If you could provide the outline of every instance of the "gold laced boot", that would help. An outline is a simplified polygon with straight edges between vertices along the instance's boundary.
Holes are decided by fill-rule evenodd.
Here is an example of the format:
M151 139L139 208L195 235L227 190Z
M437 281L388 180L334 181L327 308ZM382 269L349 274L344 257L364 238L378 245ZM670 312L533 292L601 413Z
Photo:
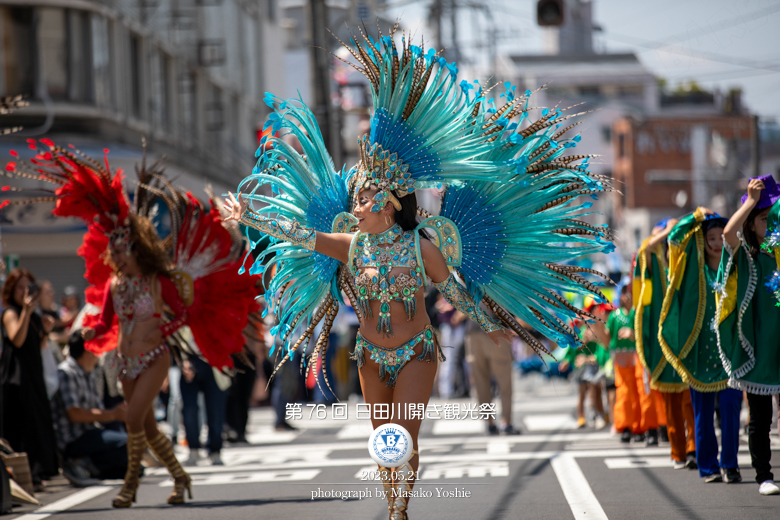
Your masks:
M159 461L163 463L171 475L174 479L174 489L167 499L168 504L180 504L184 503L184 494L185 488L188 492L189 498L192 499L191 478L184 470L176 458L171 444L169 440L159 429L157 433L153 438L148 441L150 448Z
M393 502L393 508L390 515L390 520L408 520L408 516L406 512L408 503L412 489L412 485L415 480L413 468L408 461L401 466L395 469L397 478L395 485L396 495ZM413 450L412 457L418 454L418 450Z
M136 499L136 492L140 482L141 458L146 449L146 442L145 431L135 433L128 433L127 443L128 459L128 464L123 486L120 493L113 499L112 506L116 508L129 508Z
M379 464L378 469L383 485L387 501L388 501L388 509L390 514L392 515L393 505L393 491L394 487L392 481L392 473L390 468L384 467Z

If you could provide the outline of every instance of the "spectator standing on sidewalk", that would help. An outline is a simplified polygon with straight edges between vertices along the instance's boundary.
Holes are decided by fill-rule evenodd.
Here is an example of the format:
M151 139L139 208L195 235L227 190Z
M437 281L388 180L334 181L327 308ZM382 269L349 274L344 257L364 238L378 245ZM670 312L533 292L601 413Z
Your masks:
M222 465L220 454L223 442L222 435L225 419L225 406L230 379L214 369L206 362L196 356L190 356L183 363L180 385L182 401L182 413L186 437L190 452L186 465L196 465L198 458L198 451L201 447L200 440L200 431L198 394L202 393L204 397L208 435L207 449L212 465Z
M491 417L488 418L488 434L497 435L502 432L508 435L515 435L521 433L512 426L512 379L513 353L510 345L497 345L474 321L467 320L465 341L467 360L471 366L472 387L476 390L478 405L489 404L492 400L491 377L496 381L501 402L501 425L500 430Z
M0 360L0 382L3 386L3 401L0 405L1 414L0 435L8 441L15 452L27 452L34 485L37 490L43 489L43 479L59 474L50 405L45 384L41 350L46 345L47 337L55 322L49 316L42 318L34 312L39 300L39 291L31 271L19 268L10 272L3 286L2 295L3 311L1 321L3 350Z
M440 363L438 371L438 391L440 397L447 399L467 393L465 388L456 388L466 386L457 382L459 372L463 373L463 380L466 375L463 366L463 353L466 328L466 315L456 309L440 295L435 305L438 311L439 331L439 338L445 350L446 359Z

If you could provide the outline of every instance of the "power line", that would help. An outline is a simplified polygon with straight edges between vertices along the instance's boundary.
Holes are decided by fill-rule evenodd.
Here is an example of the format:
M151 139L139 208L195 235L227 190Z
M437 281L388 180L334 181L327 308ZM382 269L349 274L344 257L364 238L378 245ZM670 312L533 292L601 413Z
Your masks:
M780 72L778 65L768 66L761 62L753 62L732 56L718 54L706 51L693 51L671 47L666 48L658 47L654 42L636 37L609 32L605 32L604 37L609 40L616 41L642 48L655 51L681 55L689 57L696 58L748 68Z
M663 40L658 40L648 45L654 45L658 48L668 45L674 40L681 39L684 41L716 32L728 28L732 28L745 23L780 12L780 4L766 8L757 10L735 18L731 18L698 30L681 32L664 38Z

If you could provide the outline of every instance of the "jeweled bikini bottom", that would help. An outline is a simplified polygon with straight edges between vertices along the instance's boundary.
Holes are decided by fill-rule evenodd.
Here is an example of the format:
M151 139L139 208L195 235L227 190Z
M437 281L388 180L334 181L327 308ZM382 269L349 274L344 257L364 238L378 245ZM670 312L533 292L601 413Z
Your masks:
M383 347L372 343L362 337L358 331L356 342L356 346L351 358L357 361L358 368L362 367L365 362L364 349L368 351L371 359L379 365L379 379L382 380L389 375L386 385L394 387L399 373L414 354L414 349L418 343L423 342L423 351L416 359L423 361L434 361L438 349L439 361L445 361L444 356L438 346L438 339L434 330L429 324L425 329L403 344L396 347Z
M124 382L135 380L142 373L158 358L168 351L168 346L163 344L150 351L137 355L139 356L128 357L117 355L116 359L117 375L118 379Z

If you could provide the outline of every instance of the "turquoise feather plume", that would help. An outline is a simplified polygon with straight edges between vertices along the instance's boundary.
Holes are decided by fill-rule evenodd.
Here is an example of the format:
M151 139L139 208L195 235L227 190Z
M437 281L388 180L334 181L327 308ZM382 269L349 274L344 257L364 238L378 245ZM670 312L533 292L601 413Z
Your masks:
M330 232L334 217L348 209L348 198L344 176L336 173L332 160L325 147L314 116L301 100L284 100L267 93L264 101L274 110L264 128L272 127L274 137L264 138L256 155L258 160L253 172L240 183L238 191L251 201L260 205L256 212L272 216L282 216L322 232ZM275 314L279 322L271 333L284 336L283 353L292 356L292 339L298 339L293 333L294 329L306 330L318 307L327 301L337 302L341 299L337 281L337 271L341 263L320 253L307 251L290 243L272 239L273 245L249 268L252 274L264 273L273 264L277 270L267 289L267 294L279 297L267 299L269 310ZM289 134L297 139L304 151L300 154L282 138ZM253 250L256 244L252 237L258 232L247 227L246 232ZM273 195L265 195L259 188L269 184ZM266 258L274 254L273 261L264 265Z

